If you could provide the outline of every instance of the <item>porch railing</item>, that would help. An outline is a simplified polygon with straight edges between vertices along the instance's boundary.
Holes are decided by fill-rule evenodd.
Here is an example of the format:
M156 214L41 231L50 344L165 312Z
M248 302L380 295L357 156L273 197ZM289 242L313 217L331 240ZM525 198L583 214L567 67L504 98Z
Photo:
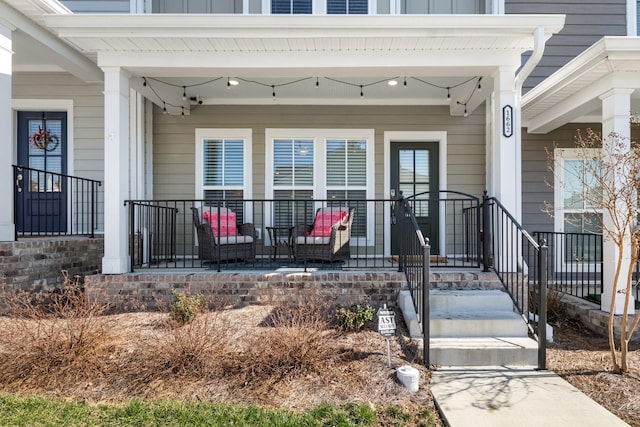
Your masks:
M382 225L389 216L392 200L380 199L339 200L335 199L318 200L300 199L293 200L239 199L221 200L129 200L125 202L129 209L129 236L132 270L155 268L207 268L219 270L270 269L281 267L320 268L327 269L398 268L398 258L385 255L385 246L390 242L390 231ZM312 225L318 208L327 206L354 209L351 236L348 243L349 258L334 262L323 260L316 261L309 256L303 260L296 256L293 232L295 227ZM220 248L214 248L212 257L204 254L196 232L192 208L196 209L201 220L204 213L215 213L218 219L213 224L212 232L225 236L231 226L240 234L249 227L254 247L248 252L242 249L221 254ZM234 216L217 216L227 208ZM337 242L342 245L348 242Z
M399 256L399 270L404 272L409 288L416 313L421 325L423 334L423 357L425 366L430 366L430 354L429 350L430 336L430 305L429 301L430 291L430 249L429 239L424 236L422 232L409 202L401 196L398 201L399 208L398 223L400 234L405 237L401 240Z
M545 232L538 231L532 234L539 240L545 239L549 246L549 284L551 288L570 295L593 302L600 303L600 296L603 291L603 234L585 233ZM634 281L633 292L636 301L640 300L640 287L636 285L640 279L640 263L636 263L632 280Z
M28 236L85 235L93 237L99 228L104 215L103 206L103 196L100 181L41 170L13 164L14 190L14 218L16 225L15 239Z
M513 301L516 308L527 323L532 336L536 338L538 343L538 369L546 369L546 332L547 314L548 256L548 248L544 240L539 244L521 226L496 198L490 198L484 193L482 209L483 239L483 253L485 270L491 269L495 271Z

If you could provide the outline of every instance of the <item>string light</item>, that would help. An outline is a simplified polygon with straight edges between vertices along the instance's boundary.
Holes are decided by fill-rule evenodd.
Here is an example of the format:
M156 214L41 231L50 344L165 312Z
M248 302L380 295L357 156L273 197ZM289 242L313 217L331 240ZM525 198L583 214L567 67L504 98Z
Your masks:
M180 110L181 115L184 115L184 105L174 105L163 99L151 84L152 81L173 87L182 88L182 100L191 102L195 99L201 104L199 96L189 98L187 94L187 88L200 86L215 82L224 77L218 77L190 85L176 84L151 77L142 77L143 83L143 87L148 87L163 106L163 114L169 114L168 107ZM467 104L476 91L481 93L482 89L482 76L478 77L473 77L454 85L442 86L422 79L417 77L409 77L415 80L430 86L444 90L446 90L446 99L447 103L451 103L451 90L469 83L474 80L477 80L470 94L465 102L456 101L465 107L465 118L468 114ZM237 85L241 81L271 88L272 96L275 101L276 95L276 88L296 84L313 78L311 77L306 77L278 84L271 84L253 80L227 77L227 88ZM360 97L364 98L364 88L386 83L391 86L397 86L399 77L387 78L367 83L355 83L328 77L323 77L324 79L345 85L354 86L360 89ZM408 87L407 76L403 76L403 88ZM319 77L315 77L315 87L319 88L320 84Z
M464 106L464 111L463 115L464 117L468 117L467 103L465 101L465 103L458 101L457 100L457 104L460 105Z

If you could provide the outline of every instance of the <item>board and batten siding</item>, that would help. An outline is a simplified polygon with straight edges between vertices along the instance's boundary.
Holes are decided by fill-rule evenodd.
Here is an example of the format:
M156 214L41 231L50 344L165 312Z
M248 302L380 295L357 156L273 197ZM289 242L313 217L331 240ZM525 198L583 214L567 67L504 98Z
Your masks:
M523 92L527 91L538 84L604 36L623 36L627 35L626 20L627 0L621 0L505 0L505 13L510 14L566 14L565 27L557 34L553 36L547 41L544 54L539 64L525 82ZM524 55L523 61L528 60L528 55Z
M467 118L450 116L449 107L383 106L198 106L190 115L182 117L177 115L163 115L160 108L154 108L154 199L182 199L195 197L195 128L251 128L253 132L253 198L265 198L265 128L282 128L375 129L375 197L384 197L384 131L446 131L448 140L448 190L455 190L481 196L485 186L485 110L481 108Z
M130 0L61 0L62 3L74 13L130 13Z

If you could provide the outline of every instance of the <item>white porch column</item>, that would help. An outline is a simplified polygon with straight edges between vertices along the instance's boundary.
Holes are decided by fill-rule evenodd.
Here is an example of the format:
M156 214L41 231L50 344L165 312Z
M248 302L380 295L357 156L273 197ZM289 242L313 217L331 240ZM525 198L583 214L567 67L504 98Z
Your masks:
M603 154L612 153L614 149L630 151L630 135L631 97L633 89L614 89L600 97L602 101L602 134ZM603 292L601 298L601 310L609 313L613 289L616 265L619 258L618 249L615 243L605 237L603 241ZM626 275L630 262L631 252L630 239L622 257L622 273L617 285L617 290L626 289ZM619 314L623 313L625 295L621 293L616 293L616 307L614 313ZM615 188L622 188L628 185L624 176L613 176ZM612 217L605 211L603 215L603 223L611 227ZM629 315L635 313L633 295L630 295ZM626 207L621 205L616 211L625 216ZM612 135L617 136L612 139Z
M102 274L115 274L128 272L130 268L130 258L128 254L128 247L127 210L123 204L124 200L128 199L130 175L129 158L130 154L129 147L129 92L130 86L129 75L119 67L104 67L105 90L104 95L104 156L105 184L104 188L105 208L105 215L104 256L102 262Z
M520 94L515 91L515 71L511 68L500 68L493 76L494 80L493 115L493 123L491 129L491 150L489 154L490 164L490 175L488 192L490 197L495 195L516 220L521 223L521 143L520 120Z
M13 241L15 237L14 210L14 184L12 164L15 160L15 150L12 108L12 29L0 24L0 128L2 132L0 139L0 174L0 198L3 204L0 214L0 241Z

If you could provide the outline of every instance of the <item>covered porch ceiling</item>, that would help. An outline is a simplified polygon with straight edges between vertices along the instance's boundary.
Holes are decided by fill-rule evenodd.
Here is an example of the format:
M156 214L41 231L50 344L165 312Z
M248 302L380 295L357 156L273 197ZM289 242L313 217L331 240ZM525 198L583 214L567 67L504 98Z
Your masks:
M485 100L493 85L492 75L501 67L516 71L521 65L522 55L534 49L535 30L542 27L545 41L561 29L564 23L564 15L431 15L357 16L191 15L85 15L49 13L42 14L43 25L69 46L103 69L118 67L129 73L133 87L155 103L173 114L186 113L197 104L419 105L450 105L451 115L463 115L465 107L470 113ZM16 39L16 51L29 40ZM229 80L236 80L239 85L229 86ZM388 85L389 80L398 81L396 86Z
M602 105L601 96L615 89L634 89L631 98L632 114L637 114L640 110L640 37L616 37L608 36L600 40L523 96L522 103L523 126L527 128L529 133L547 133L568 123L598 123L602 121Z

